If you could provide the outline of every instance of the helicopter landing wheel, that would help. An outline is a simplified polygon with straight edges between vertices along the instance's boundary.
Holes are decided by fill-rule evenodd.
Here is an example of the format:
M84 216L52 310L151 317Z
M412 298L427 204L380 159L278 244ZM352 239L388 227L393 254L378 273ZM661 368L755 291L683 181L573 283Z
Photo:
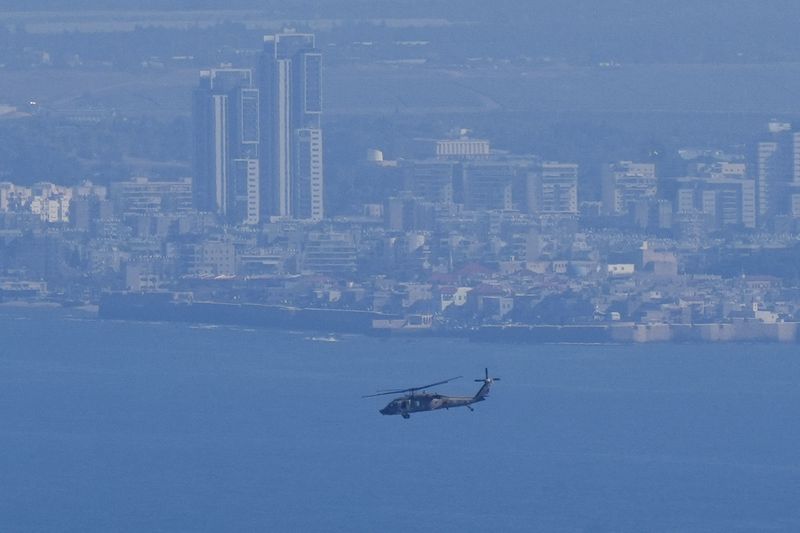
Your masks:
M405 419L409 419L410 417L411 416L407 413L401 413L401 416Z

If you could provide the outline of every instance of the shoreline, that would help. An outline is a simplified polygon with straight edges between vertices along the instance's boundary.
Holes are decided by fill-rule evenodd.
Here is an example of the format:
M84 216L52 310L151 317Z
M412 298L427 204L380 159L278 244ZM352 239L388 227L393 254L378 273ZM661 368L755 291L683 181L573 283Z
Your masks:
M0 301L0 308L13 309L13 308L28 309L62 309L66 310L70 309L88 313L92 313L96 315L99 313L99 304L65 305L63 303L52 301L40 301L18 300L7 300L5 301Z
M101 299L97 316L102 318L244 326L324 333L354 333L387 338L420 337L464 338L472 342L536 344L557 343L627 344L660 343L797 343L800 338L800 323L790 322L765 323L753 319L727 323L691 324L649 324L625 323L573 325L527 325L523 324L493 325L445 329L433 327L430 321L422 327L409 324L405 317L395 316L370 311L315 308L300 308L247 303L213 302L176 302L167 294L108 294ZM397 322L395 327L376 327L376 323Z
M218 326L250 327L328 335L353 334L390 339L415 338L456 338L485 344L563 344L586 345L665 344L719 344L732 343L765 344L791 344L800 342L800 322L765 323L752 320L727 323L687 324L660 324L616 323L568 325L524 324L486 325L464 328L409 327L375 328L372 322L388 315L369 311L303 308L217 302L178 303L148 295L115 295L104 299L97 305L68 306L57 302L16 300L0 302L0 309L73 310L100 320L117 320L137 322L155 322Z

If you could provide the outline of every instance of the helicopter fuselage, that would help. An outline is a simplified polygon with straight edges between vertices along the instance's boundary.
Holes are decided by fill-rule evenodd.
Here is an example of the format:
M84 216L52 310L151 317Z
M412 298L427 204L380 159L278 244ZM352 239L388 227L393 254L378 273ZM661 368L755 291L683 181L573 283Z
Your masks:
M404 396L393 400L382 409L381 408L380 413L386 415L400 415L405 418L411 413L429 411L440 409L447 409L457 407L465 407L485 399L482 397L478 398L470 396L449 396L431 393L418 393Z

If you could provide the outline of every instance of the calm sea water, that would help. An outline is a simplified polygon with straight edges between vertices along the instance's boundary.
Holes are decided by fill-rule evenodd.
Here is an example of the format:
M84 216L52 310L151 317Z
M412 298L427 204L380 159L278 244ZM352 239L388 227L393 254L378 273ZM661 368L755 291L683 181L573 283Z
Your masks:
M800 350L794 346L764 345L708 346L514 346L471 344L460 340L383 340L353 336L334 343L312 342L305 333L101 321L61 311L0 309L0 531L456 531L698 531L800 531ZM479 378L485 366L503 379L475 412L456 410L414 415L408 421L378 414L386 399L360 399L376 389L418 385L460 374ZM439 388L444 393L471 394L478 386L466 378Z

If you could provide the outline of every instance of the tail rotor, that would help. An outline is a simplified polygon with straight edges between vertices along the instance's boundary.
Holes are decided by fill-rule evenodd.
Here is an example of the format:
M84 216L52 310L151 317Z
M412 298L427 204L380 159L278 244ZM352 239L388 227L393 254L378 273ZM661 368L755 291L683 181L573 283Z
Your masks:
M482 379L476 379L473 381L478 382L483 384L480 389L473 398L474 402L482 401L488 397L492 383L501 379L489 377L488 368L485 368L485 377Z
M489 367L485 368L485 377L482 379L475 379L474 381L476 382L489 383L489 384L495 381L499 381L502 379L497 377L490 378L488 372L488 368Z

